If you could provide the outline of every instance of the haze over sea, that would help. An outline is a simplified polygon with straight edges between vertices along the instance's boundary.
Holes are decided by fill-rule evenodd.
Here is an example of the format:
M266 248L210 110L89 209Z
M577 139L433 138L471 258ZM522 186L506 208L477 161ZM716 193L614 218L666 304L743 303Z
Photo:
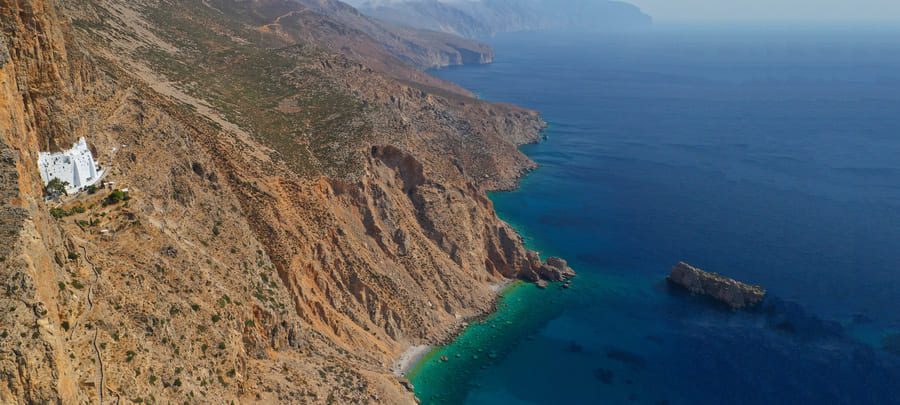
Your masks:
M410 376L424 403L513 404L900 404L900 356L884 348L900 330L900 121L900 31L868 27L780 27L765 28L661 27L646 31L576 37L544 34L514 34L492 39L498 53L496 63L433 72L489 98L540 110L551 125L546 142L523 149L543 167L526 178L517 192L492 194L498 212L525 235L531 248L568 259L580 275L570 290L552 286L544 292L528 284L509 290L495 315L470 327L455 343L430 353ZM663 277L679 260L768 289L766 309L734 312L668 287Z

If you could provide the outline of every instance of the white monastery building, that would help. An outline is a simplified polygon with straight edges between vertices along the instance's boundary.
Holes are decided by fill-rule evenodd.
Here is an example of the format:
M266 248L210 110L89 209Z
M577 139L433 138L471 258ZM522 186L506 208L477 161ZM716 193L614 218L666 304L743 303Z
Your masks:
M39 152L38 164L41 177L45 185L55 178L68 183L66 191L70 193L79 191L86 187L96 184L101 179L103 172L97 170L98 164L93 158L92 153L88 147L84 137L74 144L72 149L57 153Z

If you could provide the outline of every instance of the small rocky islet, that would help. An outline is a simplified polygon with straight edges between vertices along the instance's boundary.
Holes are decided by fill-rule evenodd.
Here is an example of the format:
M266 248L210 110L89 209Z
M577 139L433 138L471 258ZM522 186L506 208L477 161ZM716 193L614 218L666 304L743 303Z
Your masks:
M542 263L539 252L531 250L526 250L526 256L531 267L519 273L520 278L525 280L534 282L539 288L546 288L550 282L566 282L577 276L576 272L569 266L566 260L556 257L548 257L546 261ZM567 288L571 285L567 283L562 285Z
M687 290L691 293L710 297L729 306L732 310L758 305L763 301L767 292L759 286L752 286L718 274L707 272L691 266L682 261L673 267L667 279L670 283Z

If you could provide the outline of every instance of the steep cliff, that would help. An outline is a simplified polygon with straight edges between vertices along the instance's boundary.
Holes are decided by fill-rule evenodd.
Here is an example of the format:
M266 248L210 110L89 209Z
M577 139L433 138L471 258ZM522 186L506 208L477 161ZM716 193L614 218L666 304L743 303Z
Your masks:
M176 402L413 403L413 397L389 374L390 362L408 345L445 340L466 320L490 310L496 297L491 286L541 268L538 257L524 250L514 230L497 218L483 190L512 188L520 175L536 166L516 149L517 144L538 141L543 124L536 112L474 99L454 85L431 78L394 57L367 36L299 5L273 1L202 0L160 1L102 1L0 0L0 232L0 390L0 403ZM68 199L59 207L70 216L51 217L35 162L38 151L55 150L83 136L118 188L129 188L128 201L106 200L109 189ZM345 44L368 44L366 53Z

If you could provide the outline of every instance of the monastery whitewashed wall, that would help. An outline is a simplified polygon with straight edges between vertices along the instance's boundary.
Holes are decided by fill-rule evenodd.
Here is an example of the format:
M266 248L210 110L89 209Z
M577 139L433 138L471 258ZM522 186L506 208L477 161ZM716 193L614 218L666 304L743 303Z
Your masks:
M40 174L45 185L55 178L68 183L67 192L77 192L88 186L96 184L103 174L97 170L98 163L94 161L92 153L88 147L84 137L74 144L72 149L60 153L39 152L38 162Z

